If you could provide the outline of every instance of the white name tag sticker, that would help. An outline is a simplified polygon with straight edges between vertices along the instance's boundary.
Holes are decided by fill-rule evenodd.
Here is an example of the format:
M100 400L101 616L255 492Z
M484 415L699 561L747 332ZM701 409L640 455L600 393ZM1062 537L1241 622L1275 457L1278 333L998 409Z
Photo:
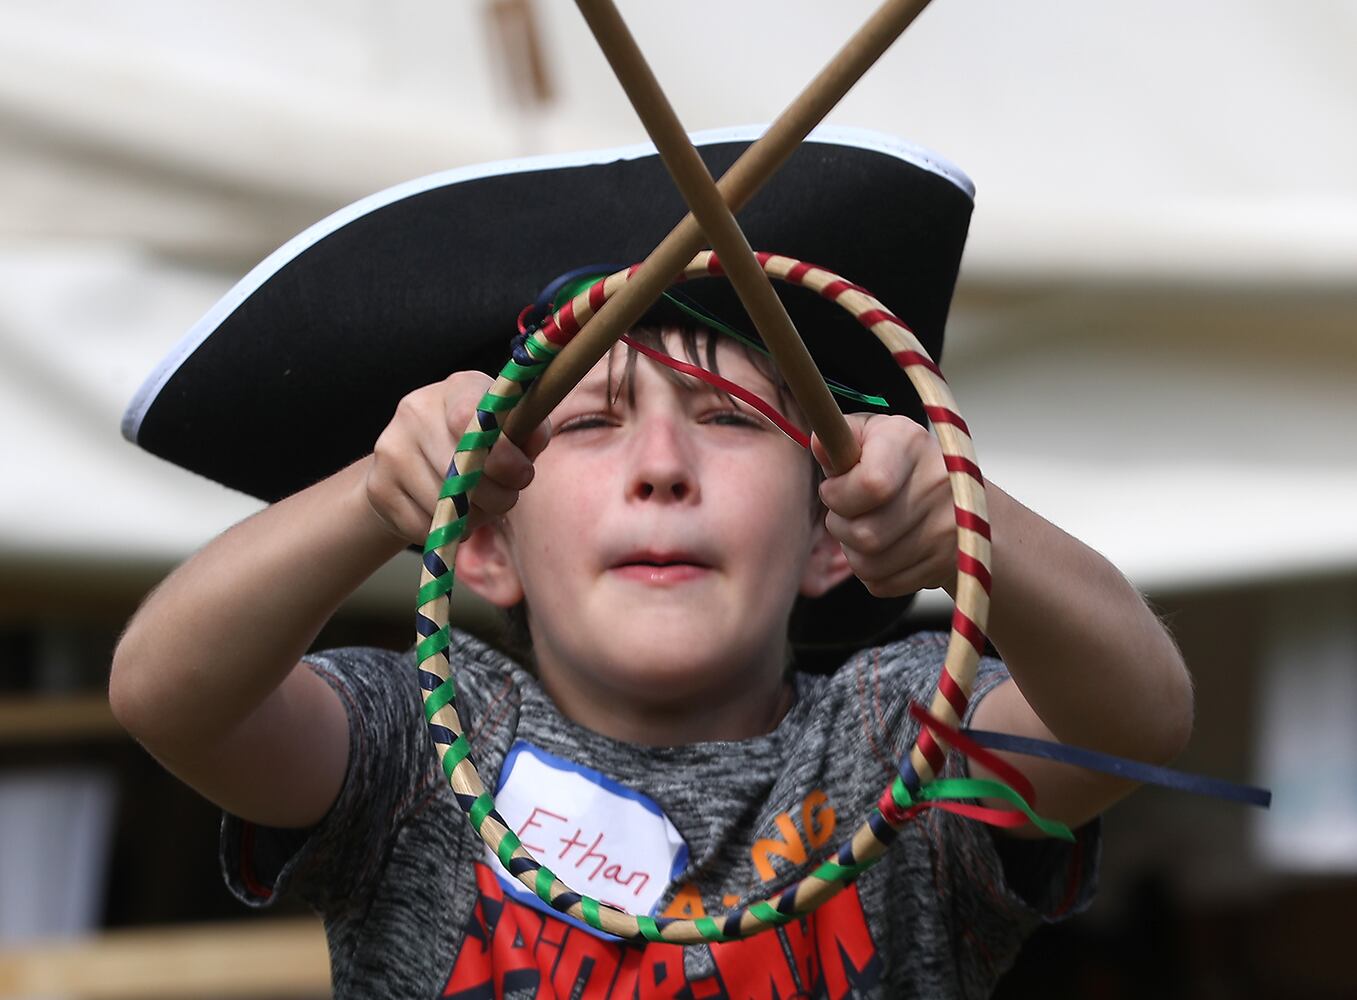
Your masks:
M521 740L511 748L503 766L495 801L497 811L531 854L576 891L636 913L653 914L666 888L684 870L689 852L680 833L654 800L599 773L552 754ZM514 897L553 912L506 871L487 847L487 861Z

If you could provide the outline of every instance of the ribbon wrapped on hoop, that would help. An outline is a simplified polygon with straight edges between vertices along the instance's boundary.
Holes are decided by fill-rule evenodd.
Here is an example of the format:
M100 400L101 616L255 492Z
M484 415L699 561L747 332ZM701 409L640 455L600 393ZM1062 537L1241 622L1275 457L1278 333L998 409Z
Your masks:
M625 938L690 943L745 937L809 912L881 858L907 818L893 795L886 810L876 807L832 859L774 897L731 911L720 921L662 920L626 913L575 892L535 859L495 810L493 800L475 768L455 703L455 689L446 652L450 643L448 609L456 547L466 527L474 489L487 454L502 431L502 423L534 381L586 321L629 279L635 269L624 269L583 290L536 329L516 340L512 357L484 398L456 449L425 549L417 618L419 675L430 733L456 797L480 835L508 871L550 906L605 932ZM876 336L909 377L931 413L948 466L957 510L960 573L952 635L931 710L932 717L955 726L964 714L984 644L983 625L988 607L990 543L983 484L966 425L939 370L904 323L864 289L824 269L786 257L761 252L757 262L771 276L806 287L846 309ZM927 786L943 769L942 747L924 728L908 762L918 780L909 791L909 806L917 805L918 788ZM699 253L684 271L685 277L722 275L722 264L713 252ZM971 787L1015 801L997 782Z

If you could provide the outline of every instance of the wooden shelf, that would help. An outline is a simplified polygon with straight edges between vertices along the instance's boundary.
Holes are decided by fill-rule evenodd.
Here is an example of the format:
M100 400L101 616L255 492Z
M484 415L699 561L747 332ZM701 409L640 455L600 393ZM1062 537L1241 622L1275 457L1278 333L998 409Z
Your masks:
M318 919L264 918L229 923L119 931L68 942L40 943L20 949L0 950L0 997L53 998L76 1000L224 1000L228 998L269 998L273 1000L320 1000L330 995L329 956L322 927Z
M13 696L0 697L0 746L26 745L80 740L121 740L130 738L113 716L105 695L100 693L79 695Z

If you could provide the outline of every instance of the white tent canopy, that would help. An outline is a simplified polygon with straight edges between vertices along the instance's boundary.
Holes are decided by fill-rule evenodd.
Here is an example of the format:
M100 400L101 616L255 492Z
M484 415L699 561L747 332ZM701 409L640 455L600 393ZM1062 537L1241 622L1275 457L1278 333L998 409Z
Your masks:
M983 468L1012 492L1107 553L1143 587L1174 587L1357 566L1357 534L1341 516L1357 506L1354 384L1357 357L1357 131L1348 125L1357 88L1357 8L1337 2L1285 6L1262 2L1009 4L937 0L834 114L833 121L899 133L944 152L977 181L977 209L944 364L977 437ZM536 106L515 102L505 84L506 55L488 44L485 4L203 2L17 2L8 4L0 54L0 386L6 487L0 494L0 560L75 556L175 560L255 505L137 453L117 438L119 412L151 365L249 265L306 225L342 204L412 176L478 160L638 141L644 135L571 4L535 4L556 101ZM771 119L875 6L701 2L683 5L620 4L685 124L694 129Z
M1071 4L1050 0L1017 5L969 0L936 0L831 117L905 135L960 162L978 182L982 207L971 264L986 274L1078 273L1233 276L1241 266L1291 279L1350 277L1357 252L1357 132L1347 126L1357 79L1350 55L1357 38L1357 9L1336 0L1289 7L1263 2ZM284 231L257 234L268 247L328 207L424 172L497 157L635 142L644 134L571 4L536 4L559 97L532 111L516 107L498 81L507 68L487 42L482 4L204 2L185 8L151 0L115 4L20 2L7 5L7 31L0 43L0 118L7 140L5 229L26 234L91 233L222 252L207 231L177 227L174 210L193 200L294 205ZM859 0L830 6L697 1L681 10L633 2L622 7L685 124L694 130L774 117L873 8ZM134 185L160 195L120 206L112 195ZM97 191L85 184L94 170L105 177Z

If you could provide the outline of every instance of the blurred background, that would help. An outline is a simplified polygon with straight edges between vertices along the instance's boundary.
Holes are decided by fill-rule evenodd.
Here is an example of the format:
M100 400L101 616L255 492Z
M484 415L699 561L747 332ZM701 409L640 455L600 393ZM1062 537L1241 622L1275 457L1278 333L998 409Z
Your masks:
M1180 767L1274 789L1270 813L1150 789L1109 813L1101 895L1088 915L1037 934L1000 996L1337 998L1357 995L1357 975L1341 947L1357 913L1357 230L1357 4L1332 0L1287 5L1251 0L1100 2L937 0L829 119L906 136L956 161L977 183L976 211L943 361L990 478L1115 561L1167 617L1196 676L1198 724ZM103 697L112 643L143 595L179 560L258 505L143 454L120 439L119 414L154 363L255 262L309 224L363 195L423 174L478 161L643 141L644 134L572 4L528 0L128 1L4 0L0 53L0 997L325 996L325 954L317 926L300 910L253 915L228 898L216 871L216 813L163 774L112 722ZM665 4L619 3L685 125L693 129L771 120L875 8L864 0ZM348 605L321 641L406 645L417 565L396 562ZM942 620L943 606L923 601L920 622Z

